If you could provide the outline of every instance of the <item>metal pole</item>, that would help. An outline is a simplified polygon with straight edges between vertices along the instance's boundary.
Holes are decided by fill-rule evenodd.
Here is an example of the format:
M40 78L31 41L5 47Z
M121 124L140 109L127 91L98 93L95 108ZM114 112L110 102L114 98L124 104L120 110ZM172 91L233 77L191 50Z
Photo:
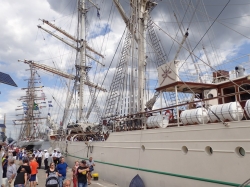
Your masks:
M160 108L162 109L163 108L162 105L162 94L163 96L162 91L160 91ZM162 119L161 123L163 126L163 110L161 110L161 119Z
M178 126L179 128L179 111L178 106L176 108L176 113ZM178 104L178 97L177 86L175 86L175 90L176 100L176 104L177 106Z
M6 127L6 114L4 114L4 124ZM5 128L2 128L2 133L3 131L5 135Z

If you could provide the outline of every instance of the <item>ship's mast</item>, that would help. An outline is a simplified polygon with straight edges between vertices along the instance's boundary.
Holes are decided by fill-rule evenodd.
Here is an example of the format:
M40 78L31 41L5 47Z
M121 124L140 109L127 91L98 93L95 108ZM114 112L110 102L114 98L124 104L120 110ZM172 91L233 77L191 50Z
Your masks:
M40 92L42 87L40 86L36 86L36 84L40 79L35 77L37 73L35 67L31 64L29 64L30 69L28 69L30 72L30 78L25 80L29 81L28 82L28 87L26 88L22 88L22 90L26 90L26 95L21 97L19 100L22 101L22 105L18 108L15 110L22 110L25 112L22 114L18 114L15 116L23 115L22 119L13 120L15 125L23 125L21 128L20 132L19 139L26 137L27 138L32 138L30 137L36 138L40 136L40 132L38 127L34 127L34 124L41 124L41 122L35 121L33 120L38 120L45 119L44 117L40 117L40 116L36 117L36 115L40 115L40 112L36 112L34 111L38 111L37 108L38 107L37 102L39 100L43 100L46 98L44 97L39 96L35 93L38 91Z
M148 2L148 0L136 0L137 1L137 7L138 11L137 11L139 16L138 23L138 69L138 102L137 100L138 106L138 112L143 112L145 107L145 98L144 100L145 94L145 76L146 56L146 41L145 43L146 37L146 30L148 15L148 11L146 8L146 6ZM135 1L135 0L131 0L131 1Z
M31 76L29 81L28 79L28 98L29 96L28 100L27 105L28 103L28 108L27 117L31 120L28 120L26 126L27 124L26 137L30 137L31 133L31 127L33 127L33 119L34 115L33 113L34 97L34 86L35 88L34 81L34 77L35 71L34 73L34 69L30 64L30 70Z
M113 0L121 16L127 27L128 33L124 40L124 44L120 61L117 67L116 72L111 85L111 92L107 100L106 113L106 117L111 117L117 115L123 115L143 112L145 107L145 87L146 55L146 33L148 21L149 13L156 4L153 0L130 0L131 11L131 15L127 16L119 1L120 0ZM130 89L128 95L124 94L120 94L120 92L124 92L124 86L121 86L121 84L127 84L127 77L129 77ZM132 48L132 60L129 67L126 57L130 54L131 50L127 48ZM121 110L117 111L115 106L121 106ZM125 76L128 70L131 75ZM128 105L122 103L128 101ZM136 57L133 56L135 54L139 55ZM123 96L125 98L118 99ZM136 87L138 90L134 91ZM123 104L116 104L121 103Z
M83 97L84 87L84 82L86 82L86 45L85 20L86 13L85 4L85 0L80 0L79 9L80 27L80 36L81 40L80 45L80 59L79 74L80 78L79 91L79 99L78 118L80 122L83 118L83 113L84 101Z

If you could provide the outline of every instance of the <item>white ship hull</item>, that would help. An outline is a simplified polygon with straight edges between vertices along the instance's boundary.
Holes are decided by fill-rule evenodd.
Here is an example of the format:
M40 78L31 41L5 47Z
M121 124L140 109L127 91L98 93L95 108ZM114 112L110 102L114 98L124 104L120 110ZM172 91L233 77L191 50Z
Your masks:
M87 157L92 156L96 162L95 171L99 173L100 178L104 179L110 182L115 183L121 187L128 187L133 177L137 174L139 174L147 187L184 186L188 187L201 186L237 186L245 181L249 178L250 168L250 143L250 121L243 121L239 122L230 122L229 128L221 124L193 125L192 126L172 127L160 129L143 130L111 133L107 141L101 142L89 142L89 147L83 142L71 142L59 141L51 142L54 148L60 148L64 153L67 147L68 154L66 160L71 167L76 160L86 159ZM239 146L245 149L245 155L241 156L239 152ZM209 151L209 146L213 149L213 153L210 155L206 152ZM187 146L188 152L185 154L183 146ZM145 150L141 149L144 145Z

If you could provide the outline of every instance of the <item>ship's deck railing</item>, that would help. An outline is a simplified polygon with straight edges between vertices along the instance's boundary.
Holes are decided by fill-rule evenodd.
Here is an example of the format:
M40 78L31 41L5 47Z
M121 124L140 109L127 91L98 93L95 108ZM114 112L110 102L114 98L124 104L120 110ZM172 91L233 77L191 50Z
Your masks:
M180 108L188 108L186 110L192 109L194 108L189 106L196 105L194 104L200 102L204 103L204 108L208 110L211 105L210 104L206 102L208 101L218 99L216 100L222 99L234 96L238 98L240 96L239 95L243 94L248 93L249 89L248 91L239 91L239 92L222 95L219 95L215 97L211 98L203 99L196 101L189 101L180 103L177 105L170 106L154 110L142 112L134 114L123 116L119 116L115 115L111 117L111 116L106 118L106 122L105 126L107 126L110 132L118 131L137 130L144 129L148 128L146 124L147 118L154 115L163 114L167 111L173 112L172 113L172 115L174 115L170 121L169 119L169 125L166 127L177 126L183 126L183 124L180 118L180 112L185 111ZM244 100L244 101L236 99L234 102L238 102L240 103L243 110L244 111L234 111L239 113L243 113L243 120L248 119L250 119L246 116L244 108L245 110L244 103L248 100ZM218 117L218 121L219 123L224 122L222 123L226 125L228 124L219 118ZM178 111L176 116L173 113L174 110ZM108 120L109 121L113 121L113 123L109 124ZM225 104L229 102L224 103L224 102L220 104ZM237 119L240 120L242 119Z
M58 134L57 130L53 130L49 131L49 136L58 135Z

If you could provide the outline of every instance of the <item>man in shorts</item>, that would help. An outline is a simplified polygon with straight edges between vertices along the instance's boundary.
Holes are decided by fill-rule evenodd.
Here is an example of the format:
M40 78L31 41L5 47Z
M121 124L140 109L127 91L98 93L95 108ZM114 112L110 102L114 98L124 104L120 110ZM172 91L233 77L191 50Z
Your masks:
M94 168L95 164L92 157L91 156L87 162L87 166L89 167L88 178L88 185L92 184L91 183L92 173L93 170L94 172Z
M29 179L30 183L30 187L36 187L37 183L36 185L36 176L38 171L37 169L39 166L37 162L34 154L32 154L32 160L30 162L31 172L30 181Z

